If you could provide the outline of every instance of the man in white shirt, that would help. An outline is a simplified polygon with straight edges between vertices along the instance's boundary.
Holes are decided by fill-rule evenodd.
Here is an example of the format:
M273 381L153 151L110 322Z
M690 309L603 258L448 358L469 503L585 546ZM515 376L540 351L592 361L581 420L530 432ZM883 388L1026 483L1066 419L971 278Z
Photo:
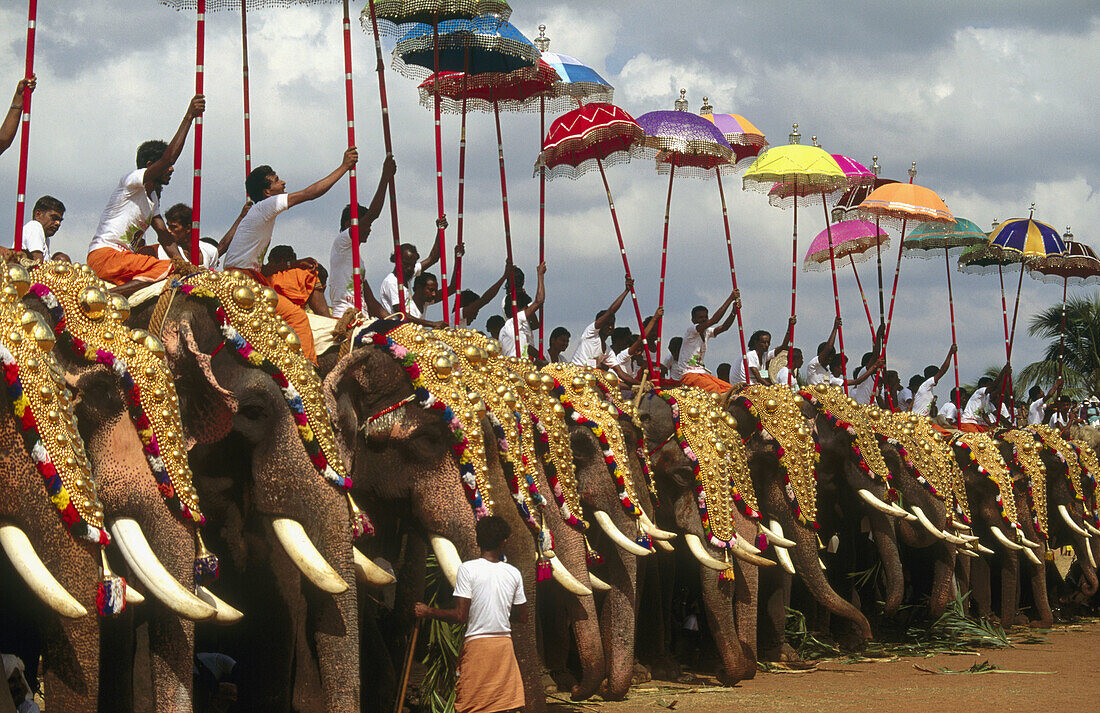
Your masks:
M285 183L268 164L252 169L245 182L246 192L254 204L241 221L225 252L223 263L225 271L237 269L247 272L261 285L270 285L269 281L261 272L264 257L271 241L276 218L283 212L301 203L321 198L346 173L354 167L358 159L357 150L353 146L344 152L340 165L328 175L304 189L287 194ZM312 333L307 316L302 309L280 294L275 311L292 328L302 344L302 353L312 362L317 363Z
M914 396L911 411L919 415L930 416L932 403L935 396L934 389L940 380L948 370L952 356L957 352L957 345L952 344L940 368L930 365L924 370L924 378Z
M612 334L611 355L606 362L608 369L613 371L627 389L640 383L640 374L635 367L635 358L643 349L643 336L634 335L629 327L616 327ZM657 324L663 315L663 308L659 308L654 315L649 318L645 326L645 337L653 333Z
M796 322L796 317L789 317L788 326L782 345L774 349L770 349L771 339L771 333L765 330L759 330L751 334L747 346L747 352L739 362L738 373L738 381L749 384L771 384L775 383L767 372L767 366L779 351L790 350L790 339L792 328Z
M1063 383L1063 378L1059 376L1054 383L1049 391L1045 393L1040 386L1036 385L1031 388L1029 392L1029 400L1028 425L1035 425L1042 424L1046 415L1048 404L1058 392Z
M525 706L523 686L510 635L512 623L527 623L528 615L522 577L520 571L503 561L503 549L511 530L503 517L494 515L480 518L476 525L476 539L481 552L481 558L461 563L458 568L454 592L455 606L450 609L438 609L417 601L414 606L414 615L419 618L430 618L454 624L467 624L458 666L461 673L456 687L455 707L456 713L511 711Z
M801 349L797 348L793 348L788 352L789 356L786 364L777 370L774 383L779 384L789 384L792 391L797 393L801 387L798 376L798 372L803 364L803 357ZM794 374L791 378L790 373L793 368Z
M691 312L692 326L684 333L678 360L671 374L672 378L686 386L693 386L711 392L724 393L731 388L730 384L709 373L704 362L709 339L726 331L731 327L736 317L739 306L729 309L739 297L736 291L733 290L711 318L707 307L702 305L695 306ZM729 314L725 321L718 324L728 310Z
M670 339L667 346L667 351L661 361L660 366L663 378L671 378L671 372L678 360L680 350L683 340L679 335Z
M607 357L607 342L615 326L616 319L615 314L633 287L633 278L625 277L625 290L612 303L607 309L597 312L595 320L586 327L571 358L572 363L579 366L598 367Z
M64 218L65 206L61 201L49 195L44 195L37 200L32 211L32 220L24 225L22 235L22 250L29 254L32 259L40 261L49 260L52 253L50 249L50 240L58 231Z
M827 341L820 343L815 356L807 366L807 381L810 386L819 383L830 383L830 374L829 365L835 352L833 345L843 321L838 316L834 321L831 333Z
M351 207L349 203L343 210L340 221L340 230L331 247L329 264L330 276L327 291L327 298L333 317L338 319L349 309L354 309L353 262L352 242L350 229L352 224ZM368 207L358 206L358 236L360 246L366 241L370 234L373 223L380 215L386 196L386 191L396 172L396 163L392 156L388 156L384 159L379 183Z
M164 212L164 219L166 227L182 257L187 261L191 262L191 230L193 215L191 207L182 203L177 203ZM201 240L199 245L202 258L200 265L209 269L213 269L224 250L220 244L228 246L228 240L223 238L222 243L215 246ZM234 231L251 206L251 202L247 202L229 232ZM156 257L163 259L169 259L164 247L159 244L156 249Z
M146 284L165 278L171 270L171 262L137 252L149 227L153 227L169 258L183 259L178 250L160 215L160 194L170 180L175 162L181 153L192 122L204 112L205 100L201 94L192 98L177 132L169 143L157 140L147 141L139 147L136 161L137 169L123 177L109 199L88 250L87 263L102 280L119 287L116 292L130 294Z
M558 325L551 333L547 350L547 355L550 363L567 363L564 353L568 348L571 335L569 331L564 327Z
M409 286L415 278L435 264L439 259L439 239L435 239L428 255L424 260L420 260L417 248L411 243L402 243L400 252L402 276L404 280L406 306L410 300ZM400 299L399 295L396 256L392 253L390 259L394 264L393 271L386 275L380 286L378 300L389 315L400 312ZM445 230L448 224L445 216L436 220L437 231Z
M951 428L957 428L960 420L961 412L956 404L962 404L968 401L969 395L960 387L956 387L951 390L948 400L938 409L938 413L936 419L940 426Z
M534 360L538 358L537 350L532 346L534 341L531 323L537 324L537 314L545 299L545 289L544 278L546 270L546 263L540 263L537 269L538 282L534 300L530 301L526 293L517 296L516 319L511 318L511 304L505 316L505 322L500 334L501 354L506 357L517 356ZM518 321L519 335L517 340L515 326Z

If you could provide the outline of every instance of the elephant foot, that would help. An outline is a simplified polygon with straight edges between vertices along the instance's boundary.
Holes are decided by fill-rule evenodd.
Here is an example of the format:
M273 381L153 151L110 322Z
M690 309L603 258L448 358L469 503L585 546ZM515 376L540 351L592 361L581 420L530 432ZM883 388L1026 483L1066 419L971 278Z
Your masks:
M1053 616L1049 619L1045 619L1034 620L1029 622L1029 627L1035 629L1045 629L1050 628L1053 624Z
M542 674L542 685L543 689L546 694L551 694L570 690L577 683L568 671L561 670L557 671L547 671Z
M650 669L646 666L636 661L635 662L632 669L631 680L631 685L636 685L649 682L653 677Z
M662 656L652 662L648 667L653 678L662 680L675 681L682 675L682 669L678 662L672 658L667 656Z
M598 695L606 701L619 701L625 699L626 695L629 690L629 685L623 691L614 690L613 691L609 685L606 679L600 684Z
M761 660L771 662L785 664L803 664L805 662L795 649L787 642L783 642L779 647L769 649L762 652Z

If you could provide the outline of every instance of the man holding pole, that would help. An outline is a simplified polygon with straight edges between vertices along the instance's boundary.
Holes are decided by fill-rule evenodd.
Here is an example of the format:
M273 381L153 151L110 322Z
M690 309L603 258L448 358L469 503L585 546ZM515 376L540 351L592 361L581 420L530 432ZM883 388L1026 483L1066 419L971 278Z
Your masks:
M29 78L22 79L18 81L12 102L0 127L0 155L13 143L20 124L20 117L22 113L24 88L32 92L36 85L36 76L32 74Z

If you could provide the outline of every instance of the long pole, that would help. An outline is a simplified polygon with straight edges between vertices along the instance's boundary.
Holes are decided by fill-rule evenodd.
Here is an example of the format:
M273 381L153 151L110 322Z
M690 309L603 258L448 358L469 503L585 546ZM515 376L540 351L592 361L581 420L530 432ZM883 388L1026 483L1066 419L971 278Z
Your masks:
M468 46L464 51L464 65L463 74L461 122L458 174L458 186L456 240L456 258L453 266L455 283L455 298L454 321L455 326L462 324L461 285L464 245L464 201L465 183L464 178L467 141L467 96L469 53Z
M498 154L501 188L503 217L507 260L509 265L514 265L511 235L504 156L498 103L494 100L493 104L495 124L498 146ZM516 283L513 272L509 279L510 287L510 299L515 346L515 356L522 359L526 356L520 352L520 338L516 291Z
M880 324L885 324L884 291L882 265L882 253L881 248L882 242L877 236L881 235L880 218L877 214L875 219L876 235L876 254L878 285L878 295L880 319Z
M1002 312L1004 331L1005 346L1006 352L1006 361L1009 357L1010 352L1009 339L1009 329L1006 298L1004 284L1002 264L998 256L998 272L1000 284L1000 290L1002 306Z
M792 260L791 323L789 327L789 348L788 355L793 354L795 325L794 320L796 312L797 259L798 255L797 240L797 221L798 195L797 174L794 178L793 232L792 237ZM787 386L793 383L794 369L788 369ZM746 377L750 376L746 370Z
M199 116L195 118L194 137L194 167L190 255L192 264L197 265L201 264L202 258L200 246L201 173L202 155L203 117ZM206 0L197 0L196 27L196 52L195 95L203 95L204 73L205 18Z
M375 0L368 0L368 5L374 38L376 58L376 69L378 78L384 145L387 157L393 157L387 94L385 80L385 67L377 23L375 7ZM398 211L394 177L390 181L388 187L388 200L390 208L394 257L398 282L398 306L401 313L406 311L405 285L399 233ZM354 249L358 252L358 246Z
M872 316L869 307L854 260L850 252L848 255L853 272L862 300L871 333L872 339L874 339L875 330Z
M835 316L839 323L841 316L835 261L835 255L831 233L831 225L825 192L821 193L823 209L825 214L826 230L829 248L830 267L834 297L834 306ZM845 352L843 332L842 326L838 326L838 336L842 367L844 373L844 356ZM849 390L846 375L843 381L844 394L848 396Z
M26 186L29 158L29 138L31 103L31 90L24 85L21 121L22 127L20 142L19 172L17 182L17 197L15 219L14 249L22 250L22 232L24 223ZM29 0L25 65L25 78L29 79L33 74L34 51L36 31L37 0ZM50 259L47 254L43 259Z
M250 107L249 73L248 58L247 29L247 0L241 0L242 55L243 113L244 143L244 157L246 178L251 171Z
M730 267L732 288L735 292L739 292L738 288L727 208L722 181L720 167L715 167L720 196L727 248L728 258ZM746 344L743 325L740 299L735 299L734 303L745 374L748 375L748 365Z
M539 206L539 264L545 263L545 191L546 181L544 165L540 165ZM545 308L543 304L539 309L539 353L540 359L545 359L544 348L544 327L545 323L544 314ZM540 126L539 141L541 154L543 137L545 136L545 108L545 92L540 98Z
M620 226L604 168L601 159L597 156L597 163L604 186L607 197L626 277L631 279L631 273ZM644 335L645 329L635 289L632 285L630 290L640 334ZM653 360L647 339L642 338L642 342L650 374L656 373L653 369Z
M434 106L437 206L438 219L442 221L444 214L444 194L442 166L442 151L439 62L439 24L437 17L433 25L434 87ZM449 310L446 247L445 240L445 230L440 222L438 229L437 238L439 261L443 318L445 323L449 323Z
M1063 295L1061 317L1059 339L1059 376L1063 374L1064 348L1064 337L1066 321L1066 307L1068 292L1068 277L1064 277Z
M667 260L667 250L669 231L671 201L675 170L675 163L670 163L670 169L668 191L666 201L666 208L664 216L664 221L659 284L659 309L664 307L664 298ZM656 349L658 355L662 354L663 317L658 321ZM654 381L659 387L661 380L661 376L659 370L654 373ZM643 328L643 342L644 340L644 326Z
M395 704L395 713L401 713L404 707L404 699L415 651L420 625L419 620L414 626L409 642L402 673L399 691Z
M949 308L951 327L952 345L957 345L955 318L953 303L953 296L949 255L948 249L945 244L944 250L949 302ZM957 425L961 425L961 417L962 413L961 402L957 348L956 347L953 357L955 388L956 415Z
M353 291L355 310L362 311L362 271L360 263L360 235L357 193L357 172L354 166L348 171L349 181L349 195L350 217L349 233L352 249ZM350 20L348 0L343 0L343 31L345 86L345 97L347 121L347 140L349 149L355 146L354 105Z

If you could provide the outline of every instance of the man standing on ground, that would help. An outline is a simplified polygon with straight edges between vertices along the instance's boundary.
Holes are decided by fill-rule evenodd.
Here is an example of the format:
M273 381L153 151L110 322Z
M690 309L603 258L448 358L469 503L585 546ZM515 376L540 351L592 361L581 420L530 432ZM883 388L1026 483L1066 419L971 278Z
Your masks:
M261 272L263 258L270 244L276 217L293 206L323 196L346 173L357 164L358 152L353 146L345 151L340 165L328 175L304 189L287 194L285 183L268 164L254 169L248 176L245 183L247 195L255 203L240 223L225 254L223 263L225 270L239 269L247 272L262 285L270 285L269 280ZM280 294L275 311L295 332L302 344L302 353L312 362L316 363L313 337L307 317L302 309Z
M523 686L510 635L511 623L526 623L528 615L521 573L516 568L502 561L503 548L511 530L503 518L495 515L481 518L476 525L476 539L481 552L480 559L464 562L459 566L454 590L455 606L450 609L439 609L417 602L414 606L414 614L419 618L431 618L450 623L467 625L458 665L459 675L456 688L455 709L458 713L493 713L523 708L525 704Z
M579 366L598 367L607 357L607 342L615 326L615 315L633 286L633 278L625 277L625 290L611 303L607 309L597 312L595 320L586 327L571 358L572 363Z

